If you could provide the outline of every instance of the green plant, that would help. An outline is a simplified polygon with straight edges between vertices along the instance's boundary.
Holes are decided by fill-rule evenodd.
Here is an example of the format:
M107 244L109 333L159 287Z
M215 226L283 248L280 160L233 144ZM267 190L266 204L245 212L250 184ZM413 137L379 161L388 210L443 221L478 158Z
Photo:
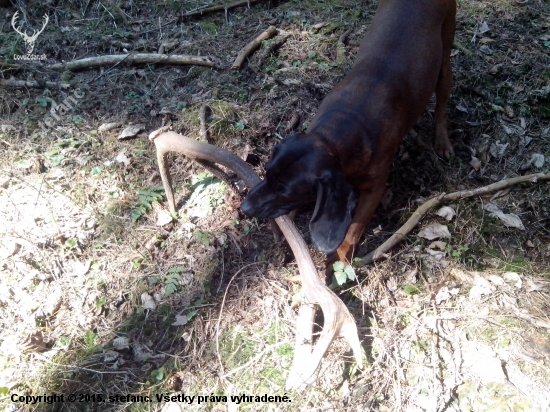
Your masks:
M77 247L78 245L78 239L76 238L70 238L65 241L65 246L70 249L73 249Z
M99 166L95 166L97 167L93 167L90 171L90 174L95 176L101 174L103 170L103 167Z
M93 331L89 330L87 330L84 337L84 342L87 349L91 351L95 349L97 347L96 342L97 336Z
M210 241L209 236L207 232L199 231L201 230L196 230L194 233L195 239L199 242L206 246L206 247L210 246Z
M152 209L152 204L153 202L162 200L164 197L164 190L162 186L156 186L148 188L142 189L138 193L137 201L136 199L133 203L133 206L131 212L131 219L133 223L134 223L145 214Z
M48 159L56 166L60 165L63 160L65 159L63 154L60 154L59 150L52 150L54 151L49 151L43 154Z
M178 274L187 271L181 267L173 267L169 269L165 279L165 292L166 296L169 296L176 292L181 281L181 276Z
M47 98L41 97L37 97L35 101L39 106L43 107L47 107L48 103L52 100Z
M161 367L161 368L154 370L151 372L151 376L158 382L162 381L164 378L165 373L164 368L165 367Z
M133 260L133 269L138 270L141 268L142 264L142 258L136 258L134 259Z
M349 280L353 282L356 278L355 271L351 265L345 265L343 262L339 261L333 264L334 274L334 278L338 286L341 286Z
M412 285L402 285L401 288L403 291L404 292L409 295L413 295L419 293L419 289L416 287Z
M461 260L465 258L466 254L466 253L469 249L469 245L459 245L455 247L451 246L452 245L447 245L445 249L446 254L447 254L456 259L457 260Z

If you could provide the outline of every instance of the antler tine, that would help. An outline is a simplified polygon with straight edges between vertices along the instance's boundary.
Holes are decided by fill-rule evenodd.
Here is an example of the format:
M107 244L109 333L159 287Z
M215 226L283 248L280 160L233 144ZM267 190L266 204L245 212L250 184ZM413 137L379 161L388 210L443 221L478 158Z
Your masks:
M24 34L15 26L15 22L17 21L19 13L19 11L16 11L13 16L11 22L12 26L17 33L23 36Z
M44 16L45 20L43 25L41 29L37 30L34 31L32 36L30 36L29 40L32 41L36 40L36 39L44 30L49 21L49 17L46 13Z

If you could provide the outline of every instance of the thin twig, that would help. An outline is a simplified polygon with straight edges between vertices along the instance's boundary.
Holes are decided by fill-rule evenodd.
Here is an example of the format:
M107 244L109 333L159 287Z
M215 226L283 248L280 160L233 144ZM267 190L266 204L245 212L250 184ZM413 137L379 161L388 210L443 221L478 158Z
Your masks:
M540 173L533 174L507 179L486 186L471 190L467 190L455 192L448 194L442 194L430 199L418 207L409 219L387 240L377 248L365 256L354 262L352 266L360 267L381 259L387 257L387 252L400 242L404 240L406 236L432 208L445 201L449 201L478 196L507 188L521 183L530 182L535 183L541 181L546 181L550 180L550 174Z
M68 365L59 363L52 361L43 355L38 353L33 354L44 361L53 365L66 368L70 370L79 370L97 374L128 374L128 372L126 371L100 371L87 368L73 365Z
M271 26L249 43L240 51L232 66L232 70L239 70L248 56L252 54L256 50L261 47L263 41L269 39L273 37L277 34L277 29L273 26Z
M102 77L109 73L113 70L119 65L123 63L131 54L127 54L128 57L117 62L109 68L100 73L99 75L92 79L89 83L93 83L97 81ZM154 91L154 86L153 89Z
M249 361L242 365L228 372L221 376L221 378L226 378L236 373L241 370L246 368L254 364L266 354L281 345L289 343L289 342L290 341L286 340L274 344L267 347L253 358Z
M284 34L277 36L269 42L265 42L267 43L258 55L258 59L257 68L261 68L265 61L269 56L272 53L284 44L288 38L290 34Z
M7 80L0 79L0 86L6 87L21 88L33 88L42 89L46 88L55 89L68 89L74 86L67 83L61 83L48 81L42 82L36 81L14 80L13 79Z
M239 0L232 3L223 5L219 5L207 8L201 8L193 10L183 14L182 17L190 17L200 15L223 10L227 13L227 10L231 8L247 5L250 7L250 4L257 2L261 0Z
M63 63L59 63L48 66L49 69L79 70L87 68L116 64L123 60L130 64L158 64L191 65L203 66L215 68L221 68L215 63L206 57L201 56L183 55L170 55L151 53L136 53L138 54L110 55L100 56L81 59Z
M337 44L337 57L336 59L338 63L344 63L346 59L346 48L345 43L348 36L351 31L351 29L349 29L343 33L339 38Z
M454 48L463 52L467 55L470 56L474 56L475 54L475 53L467 48L459 42L456 39L453 44L453 46Z
M207 105L202 105L199 111L200 129L201 138L207 142L210 143L208 130L206 126L206 121L207 113L209 109Z
M0 67L1 69L12 70L17 70L21 67L19 65L2 62L0 60Z

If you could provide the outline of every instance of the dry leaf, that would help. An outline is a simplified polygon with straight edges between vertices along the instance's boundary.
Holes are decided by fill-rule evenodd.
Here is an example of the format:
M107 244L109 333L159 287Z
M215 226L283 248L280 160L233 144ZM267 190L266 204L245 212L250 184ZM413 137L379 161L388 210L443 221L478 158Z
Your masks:
M126 155L122 152L116 156L115 161L117 161L119 163L124 163L125 166L129 166L130 165L130 161Z
M495 40L487 37L484 37L480 39L480 43L482 44L486 44L495 42Z
M478 274L478 273L474 272L474 286L470 289L469 296L469 300L480 301L482 297L490 294L496 289L489 281Z
M519 290L522 286L522 282L521 278L518 273L514 272L507 272L502 275L502 276L504 280L508 283L514 283L514 286Z
M434 249L445 250L447 243L442 241L434 241L427 247L430 249Z
M479 171L481 168L482 164L480 160L477 157L473 156L469 164L475 169L473 170Z
M172 322L172 326L183 326L187 324L188 323L188 319L186 315L176 315L176 320L173 324Z
M460 103L461 104L457 104L456 107L457 110L464 113L468 113L468 109L463 105Z
M436 305L438 305L443 302L451 298L451 295L449 291L448 287L442 287L438 292L435 298Z
M118 337L113 340L113 347L117 350L124 350L129 348L129 338L125 337Z
M142 308L148 310L155 310L157 306L157 305L153 297L146 293L143 293L141 296L142 304Z
M493 143L492 143L490 147L490 151L491 155L495 158L502 158L502 157L506 151L509 145L509 143L502 144L498 141Z
M544 167L545 159L544 155L537 153L533 154L532 153L531 159L527 160L520 166L520 170L526 170L532 167L533 166L536 168L540 168Z
M481 34L483 34L490 31L490 29L487 22L485 21L483 21L480 27L479 32Z
M112 122L110 123L105 123L99 126L98 131L100 132L104 132L109 131L122 126L122 122Z
M505 283L502 277L495 275L490 275L488 278L488 280L492 283L497 286L503 286Z
M134 137L143 130L145 129L145 125L143 124L138 124L134 125L131 125L125 128L118 137L119 140L125 139L129 138Z
M110 363L116 361L120 356L120 355L117 351L111 350L106 350L103 354L103 362L108 363Z
M441 208L435 213L439 216L444 218L449 221L452 220L456 213L453 208L452 208L448 206L445 206Z
M446 226L436 222L434 222L427 226L422 229L418 234L418 236L426 239L431 240L439 238L451 238L451 234Z
M496 217L502 221L507 227L512 227L517 228L521 230L526 230L521 220L518 215L512 214L506 214L495 205L491 203L487 203L483 208L488 211L492 216Z
M167 211L162 209L159 209L157 215L157 220L156 222L157 226L164 226L172 222L172 218L171 214Z
M493 384L496 382L502 383L507 382L507 377L503 369L503 365L502 361L497 355L491 347L476 342L464 340L461 344L462 352L462 362L461 367L473 374L477 379L485 384Z

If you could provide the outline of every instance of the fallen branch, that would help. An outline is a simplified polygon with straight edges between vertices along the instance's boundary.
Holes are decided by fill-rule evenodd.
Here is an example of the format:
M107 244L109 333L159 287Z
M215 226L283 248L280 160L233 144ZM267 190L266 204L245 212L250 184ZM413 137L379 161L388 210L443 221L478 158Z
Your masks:
M456 39L453 43L453 46L454 48L463 52L467 55L470 56L474 56L475 54L475 53L467 48L459 42Z
M209 13L224 10L226 17L227 22L227 13L228 9L241 6L248 5L249 8L251 4L257 2L261 0L239 0L232 3L204 8L196 9L183 14L182 17L190 17Z
M0 69L11 70L17 70L21 67L19 65L2 62L0 60Z
M247 57L253 53L256 50L262 46L262 42L273 37L277 34L277 29L273 26L271 26L263 32L257 37L252 41L245 46L239 53L232 66L232 70L236 70L240 69Z
M387 257L387 252L399 243L404 240L406 236L432 208L443 202L483 195L489 193L507 188L521 183L530 182L535 183L539 181L550 181L550 174L540 173L533 174L507 179L486 186L471 190L467 190L455 192L448 194L442 194L430 199L418 207L409 219L387 240L377 248L365 256L354 262L352 266L359 267Z
M282 34L284 35L279 35L269 42L265 42L267 43L262 50L258 55L258 62L257 67L260 69L264 62L269 56L272 53L280 47L285 43L289 36L288 34Z
M204 105L202 105L199 111L200 131L201 138L207 142L210 142L209 137L208 129L207 128L206 123L207 114L209 110L208 106Z
M35 88L42 89L46 88L53 89L68 89L74 86L70 84L66 83L61 83L48 81L42 82L35 81L13 80L6 80L0 79L0 86L6 87L19 88Z
M302 279L306 307L302 306L297 323L301 328L297 332L297 347L292 368L287 381L287 387L301 390L315 380L315 374L324 355L335 338L340 336L347 340L353 351L358 367L362 368L362 352L355 322L348 309L337 295L329 289L319 277L306 244L290 219L285 215L275 220L293 251ZM261 181L248 164L237 156L223 149L168 131L168 127L164 127L150 134L149 138L156 146L158 163L169 206L171 212L175 212L175 204L167 160L167 153L172 152L182 153L194 159L202 159L225 166L237 174L250 189ZM311 332L313 325L313 304L318 304L322 309L325 321L323 331L315 347L311 350L312 340Z
M135 54L111 55L93 57L76 60L69 62L54 64L47 67L51 69L80 70L87 68L117 64L124 60L130 64L156 64L193 65L210 67L219 69L220 67L206 57L201 56L183 55L170 55L150 53L151 54L140 53Z
M339 38L337 44L337 56L336 61L341 64L345 62L346 60L346 48L345 43L349 34L351 33L351 29L347 29Z

